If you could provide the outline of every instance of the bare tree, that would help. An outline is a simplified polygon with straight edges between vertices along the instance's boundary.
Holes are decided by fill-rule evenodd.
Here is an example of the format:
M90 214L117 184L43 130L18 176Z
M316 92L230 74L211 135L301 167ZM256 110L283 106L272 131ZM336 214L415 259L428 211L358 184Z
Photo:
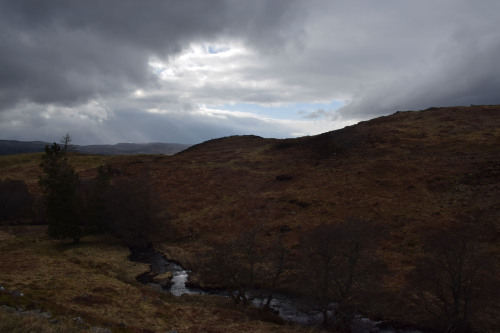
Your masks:
M415 287L420 290L419 297L420 302L434 319L434 322L438 329L449 332L472 332L478 323L476 317L491 301L496 288L491 288L499 281L495 279L495 266L493 256L489 255L487 243L481 239L493 230L485 231L476 217L459 218L454 225L438 230L434 230L427 235L423 244L424 254L417 263L412 277Z
M168 222L168 216L159 216L160 209L159 204L149 185L149 177L146 171L141 174L135 175L134 178L118 177L113 180L106 192L106 207L104 207L106 219L106 228L121 239L128 245L146 244L155 240L160 240L165 234Z
M309 308L322 314L324 326L333 326L341 330L349 330L349 325L360 307L358 296L361 291L365 289L366 285L376 280L375 273L381 270L371 268L379 266L373 252L374 237L373 228L370 222L360 219L349 219L341 223L323 224L305 233L301 239L302 253L302 283Z
M62 146L62 150L65 152L71 151L73 147L71 144L72 139L69 133L67 133L61 138L60 143Z
M265 256L260 268L260 272L262 284L262 288L267 291L265 307L269 309L274 294L284 282L286 282L293 268L292 262L290 256L290 252L286 247L283 240L285 234L279 232L271 239L269 243L265 244L264 249Z
M21 219L29 217L32 209L33 201L33 196L29 193L28 188L24 181L20 180L13 180L7 179L0 182L0 224L3 224L5 220L10 223L17 222L18 224Z
M274 294L289 271L289 254L282 241L282 235L273 236L265 231L261 225L241 233L235 240L214 245L209 264L204 270L218 284L225 287L235 302L247 304L255 297L266 299L264 306L269 309Z
M210 264L213 275L219 284L225 287L228 291L230 296L237 304L241 302L245 305L249 303L249 290L255 288L257 270L257 266L261 259L257 244L257 236L259 232L259 228L254 228L241 234L236 240L222 244L216 244L211 254L211 260Z

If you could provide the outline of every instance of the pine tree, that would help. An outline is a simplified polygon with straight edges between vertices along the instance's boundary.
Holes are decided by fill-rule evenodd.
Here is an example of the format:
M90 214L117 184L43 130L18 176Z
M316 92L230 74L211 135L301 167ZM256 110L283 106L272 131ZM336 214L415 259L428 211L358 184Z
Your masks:
M63 139L64 145L62 146L54 142L51 146L45 146L45 155L42 156L42 161L40 165L44 173L40 178L40 182L44 195L48 225L48 233L51 237L59 239L68 238L72 238L74 242L78 242L83 235L83 228L80 221L78 193L79 177L68 161L67 150L71 140L68 134Z

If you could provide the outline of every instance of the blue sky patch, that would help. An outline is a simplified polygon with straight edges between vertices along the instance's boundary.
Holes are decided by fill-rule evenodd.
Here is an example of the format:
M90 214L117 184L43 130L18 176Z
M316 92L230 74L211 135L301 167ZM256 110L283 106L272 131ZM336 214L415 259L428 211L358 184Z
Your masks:
M312 119L318 117L310 117L313 115L319 110L330 111L334 111L340 108L344 104L339 101L333 101L329 103L297 103L285 104L277 106L265 106L254 103L245 103L227 104L220 106L209 106L209 108L213 108L231 111L237 111L246 112L269 118L278 119L291 119L295 120L300 119Z

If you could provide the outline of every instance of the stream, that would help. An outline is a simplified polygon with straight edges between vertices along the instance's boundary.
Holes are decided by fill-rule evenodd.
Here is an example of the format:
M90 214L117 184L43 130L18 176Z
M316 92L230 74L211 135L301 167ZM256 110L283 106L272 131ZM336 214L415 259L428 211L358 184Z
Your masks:
M151 247L136 247L131 249L130 260L150 264L151 271L141 275L136 279L140 282L148 285L155 289L169 292L175 296L181 296L186 294L209 295L214 295L224 297L229 297L228 292L219 290L208 290L186 286L189 272L184 269L177 263L166 259L165 256L155 250ZM273 298L270 304L271 307L283 320L309 326L319 326L322 322L322 316L318 313L304 311L299 309L300 300L283 294L273 294ZM399 329L388 327L379 327L380 323L360 316L351 324L351 329L353 333L424 333L418 330ZM169 285L163 286L154 282L154 276L165 273L170 271L172 274ZM251 299L254 306L259 307L263 306L267 299L256 296L265 293L253 290Z

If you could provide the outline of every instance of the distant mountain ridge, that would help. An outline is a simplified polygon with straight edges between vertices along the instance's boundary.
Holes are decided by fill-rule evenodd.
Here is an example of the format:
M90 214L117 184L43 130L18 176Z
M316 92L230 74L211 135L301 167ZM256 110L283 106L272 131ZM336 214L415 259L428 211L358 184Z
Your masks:
M109 155L127 155L150 154L156 154L173 155L191 146L186 144L170 143L119 143L114 145L83 145L85 146L75 145L72 146L73 150L86 154ZM46 145L50 145L52 143L40 141L28 141L6 140L0 140L0 155L7 155L27 153L43 152Z

